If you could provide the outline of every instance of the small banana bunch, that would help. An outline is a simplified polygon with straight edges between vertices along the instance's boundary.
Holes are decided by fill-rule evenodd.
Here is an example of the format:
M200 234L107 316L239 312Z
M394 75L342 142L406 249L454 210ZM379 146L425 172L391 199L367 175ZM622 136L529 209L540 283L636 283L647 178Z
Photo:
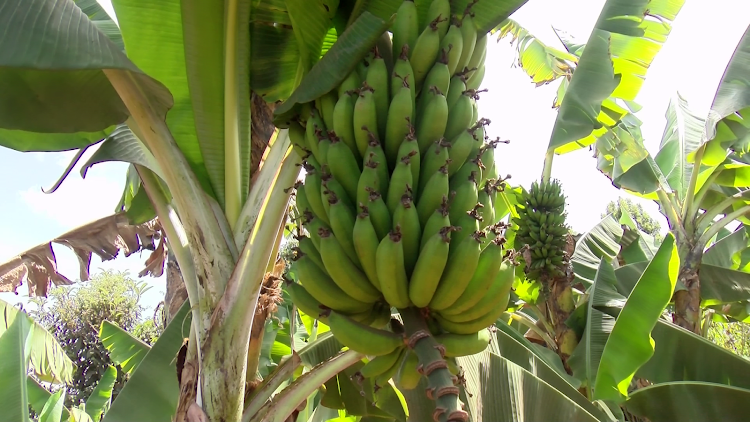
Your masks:
M527 264L527 277L531 280L538 280L543 271L552 277L562 275L561 268L564 262L564 252L568 228L565 224L566 215L564 211L565 201L560 184L556 179L550 182L533 183L529 191L523 189L520 195L518 211L520 217L513 220L519 226L516 235L516 245L519 249L525 245L529 245L529 252L531 259Z
M292 270L300 281L287 287L297 308L329 325L334 336L344 345L374 358L362 370L362 375L384 382L395 376L403 388L416 385L422 375L427 376L436 398L454 392L455 385L442 385L432 372L451 368L444 359L482 352L490 340L489 328L506 309L514 272L508 251L504 251L504 225L497 221L494 204L505 180L498 177L493 154L499 141L488 141L484 131L490 120L479 117L477 102L484 73L487 34L477 34L470 6L460 15L452 15L450 0L434 0L429 7L426 22L420 26L415 3L407 0L399 7L392 30L392 68L375 48L337 88L310 104L288 130L294 148L304 157L305 181L296 185L296 212L307 235L300 235ZM443 345L441 358L437 364L421 355L410 327L395 330L390 308L401 310L418 308L430 323L429 330L417 330ZM443 404L447 420L464 420L460 409Z

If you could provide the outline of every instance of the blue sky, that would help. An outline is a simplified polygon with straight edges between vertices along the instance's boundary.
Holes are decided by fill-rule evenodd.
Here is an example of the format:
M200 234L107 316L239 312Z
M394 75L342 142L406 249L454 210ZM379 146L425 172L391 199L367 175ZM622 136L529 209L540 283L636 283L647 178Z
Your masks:
M126 164L109 163L93 166L84 181L76 169L57 192L46 196L40 189L53 185L74 153L20 153L0 148L0 176L5 182L0 187L0 262L89 221L111 214L119 199L124 182ZM644 121L643 133L650 150L654 153L660 141L665 122L664 113L672 95L679 90L695 110L707 112L724 68L750 20L750 5L734 0L715 0L708 2L688 0L675 21L672 33L653 64L637 100L644 108L637 116ZM498 43L490 42L486 76L482 87L490 90L480 97L480 115L493 120L486 134L512 140L510 145L501 145L496 152L500 174L511 174L513 183L527 186L541 175L543 158L556 114L551 108L557 84L536 88L521 70L512 66L515 62L515 50L506 39ZM598 222L606 204L621 194L597 171L591 153L585 150L555 158L553 176L561 180L568 199L569 222L576 231L585 231ZM551 26L567 31L581 42L585 42L603 4L604 0L578 0L573 8L570 3L553 0L531 0L512 17L549 45L560 48ZM96 260L91 264L93 272L98 267L129 271L134 278L146 257L137 255L103 263ZM55 250L61 271L73 280L78 273L76 257L64 247L56 246ZM143 302L152 307L162 299L165 290L163 277L144 279L153 287L146 295ZM14 302L24 300L25 288L19 290L20 295L0 294L0 298ZM645 202L646 209L664 221L653 203ZM108 0L98 0L106 9L112 11Z

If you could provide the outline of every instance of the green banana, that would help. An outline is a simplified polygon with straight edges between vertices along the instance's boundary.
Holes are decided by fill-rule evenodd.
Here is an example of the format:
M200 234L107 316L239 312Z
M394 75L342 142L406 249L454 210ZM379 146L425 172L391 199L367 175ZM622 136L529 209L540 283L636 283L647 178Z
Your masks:
M495 223L495 218L494 205L491 199L491 194L495 187L490 179L479 192L478 190L478 201L482 206L478 213L481 218L480 228L482 230Z
M322 164L325 164L326 157L322 156L319 147L319 134L327 130L318 110L312 109L309 117L306 123L306 133L305 135L306 143L308 147L317 161Z
M423 83L425 87L430 87L435 86L441 92L447 95L449 89L451 74L448 63L449 57L448 48L442 48L438 54L438 58L434 65L431 68L425 78Z
M331 312L327 315L330 328L335 338L350 349L367 355L378 356L383 356L388 354L399 348L404 346L404 341L403 336L387 331L381 329L377 329L357 322L343 314L336 312Z
M316 217L320 219L328 225L330 223L328 218L326 209L323 204L322 197L322 183L320 174L313 167L303 163L303 167L306 172L304 187L306 197L313 213Z
M391 319L391 306L380 301L374 305L372 313L374 318L371 320L369 325L376 328L382 328L388 325Z
M405 0L400 5L396 13L396 17L392 27L393 39L392 37L393 56L398 57L402 52L404 46L407 46L407 51L413 49L419 36L418 10L413 0Z
M409 282L405 267L403 245L400 227L397 227L381 240L376 252L377 275L383 295L389 304L398 308L408 308L411 304L409 297Z
M460 228L458 232L452 236L452 242L450 256L452 258L459 248L464 239L473 235L480 229L480 224L479 217L476 204L475 207L462 215L456 220L452 220L454 226Z
M484 64L481 64L477 69L477 70L473 72L467 80L467 89L472 89L476 90L480 87L485 75L486 68Z
M470 176L464 180L451 180L451 192L455 192L451 205L450 217L452 221L458 221L462 215L473 208L478 201L478 191L475 174L473 171Z
M431 176L429 181L425 184L424 189L420 192L419 199L417 203L417 209L420 221L422 225L426 224L427 220L431 217L435 210L439 208L446 195L449 191L448 162Z
M445 36L441 42L440 48L448 51L448 65L449 75L452 76L459 70L458 65L463 49L463 42L462 35L458 20L455 16ZM448 89L447 93L450 93L450 89Z
M449 159L449 149L452 145L443 139L440 139L432 144L425 153L421 154L420 182L418 192L422 192L430 179Z
M388 163L384 150L381 144L374 134L370 132L368 135L368 145L364 155L365 159L371 159L379 164L376 169L379 180L379 191L383 196L387 198L387 196L389 185L390 175Z
M479 240L479 236L476 234L465 239L458 245L457 249L446 266L442 276L432 299L429 304L431 309L439 311L448 307L454 303L465 289L477 267L481 251L481 245Z
M296 307L306 314L316 319L321 319L325 323L328 319L320 315L323 311L323 305L312 296L302 285L292 282L288 282L286 285L286 290Z
M312 211L312 208L311 208L305 192L304 185L301 181L297 181L294 186L295 190L295 201L297 210L300 218L305 211Z
M438 234L432 236L425 244L420 253L409 284L409 298L414 305L421 308L426 307L432 300L447 264L450 242L451 240L449 235L453 228L451 227L443 227Z
M469 334L458 334L446 333L435 336L436 341L445 347L445 357L457 357L473 355L480 353L486 349L490 342L491 336L489 329L485 328L475 333Z
M397 372L401 365L401 363L405 356L408 349L403 347L399 356L395 364L384 373L376 377L374 383L377 386L383 386L390 382L388 381L395 376Z
M328 150L330 146L331 142L327 132L316 130L315 135L318 140L318 150L321 157L321 165L326 166L328 162Z
M447 122L449 112L446 99L442 92L434 86L431 86L424 101L427 101L424 106L423 113L417 117L416 132L417 138L420 148L420 152L424 153L434 142L443 138Z
M306 236L297 236L296 238L298 241L298 246L299 250L310 258L317 266L323 270L325 270L325 268L319 253L312 240L309 236Z
M330 171L333 177L341 183L349 198L357 198L357 189L358 181L361 175L359 164L354 154L345 143L338 138L334 132L329 132L330 143L327 154Z
M432 0L428 9L426 17L426 22L431 23L436 20L438 20L437 26L437 30L440 40L444 37L448 31L448 25L449 27L448 19L451 15L451 6L449 0Z
M497 144L501 142L498 137L498 139L485 144L480 148L480 158L485 168L482 174L482 183L491 178L497 179L497 169L495 165L495 161L494 157Z
M489 295L491 287L495 284L506 285L512 285L514 277L515 268L510 260L502 260L502 247L497 237L481 254L477 268L466 288L459 298L450 306L439 312L449 318L455 315L459 315L469 310L485 297Z
M358 215L352 232L356 254L368 279L374 286L380 290L380 284L377 277L376 252L379 245L380 241L370 218L367 206L360 205L361 211Z
M449 110L453 108L458 100L466 89L466 82L467 78L463 72L459 72L452 76L450 82L448 92L446 98Z
M393 214L393 226L401 228L405 268L408 275L412 274L415 265L418 257L421 237L421 228L418 213L411 194L407 191L401 198L401 202Z
M417 355L411 351L407 351L406 357L402 363L395 377L395 383L400 390L414 390L418 385L422 376L417 370L419 363Z
M305 135L305 129L296 121L291 121L289 127L288 134L294 149L301 157L305 157L308 153L309 149L306 142Z
M334 192L329 192L328 201L330 205L329 212L329 217L331 221L331 230L338 240L342 248L346 254L357 267L362 268L361 264L354 248L354 244L353 231L356 218L352 208L342 202Z
M411 96L411 101L415 108L416 105L416 87L414 81L414 73L408 57L409 47L405 45L401 50L401 53L395 62L393 71L391 75L391 86L392 90L391 95L392 97L396 95L398 91L396 89L403 80L412 81L409 85Z
M334 109L337 102L338 98L337 92L333 91L329 91L329 92L320 97L315 100L316 107L319 111L323 120L325 125L329 130L333 128L334 120Z
M330 221L330 203L328 200L331 192L335 193L338 199L351 209L354 209L354 201L349 196L341 183L331 175L329 167L326 164L321 171L321 182L322 186L321 193L321 201L323 202L323 206Z
M357 71L352 71L344 80L338 88L338 95L339 99L345 96L346 93L350 91L356 93L362 84L362 80L359 75Z
M410 156L410 164L412 175L413 188L417 187L419 182L421 167L421 156L419 152L419 147L413 126L409 123L409 131L400 146L397 155L395 163L398 162L406 156Z
M401 198L405 191L410 190L413 185L411 166L411 155L407 155L398 162L395 169L392 174L386 199L386 203L390 212L393 214L401 202Z
M381 164L373 160L373 156L370 156L364 164L364 168L358 180L356 198L357 204L367 204L370 195L368 189L380 190L380 178L377 169Z
M414 105L412 101L408 82L404 79L402 83L398 89L398 93L394 96L387 111L387 120L385 132L385 152L389 163L395 163L400 146L410 131L413 114Z
M379 291L370 283L366 276L352 261L342 247L339 241L334 234L324 228L319 231L320 239L320 254L327 271L335 283L350 295L356 299L363 302L370 303L377 301L381 296Z
M381 56L377 47L373 49L374 56L367 70L366 83L374 90L373 94L375 102L377 118L377 126L379 135L385 134L387 117L389 112L390 92L389 87L390 77L384 60Z
M367 203L371 221L380 240L387 236L392 226L392 220L390 212L378 191L373 189L367 189L369 194L368 202Z
M451 141L451 147L449 153L450 159L450 163L448 167L448 175L450 177L456 174L466 161L470 154L473 146L476 142L472 130L474 128L470 128L461 132L456 138Z
M377 109L374 93L374 89L368 85L367 81L364 81L362 87L359 91L359 96L356 101L353 116L353 123L355 140L360 156L365 157L367 148L370 138L370 131L379 140Z
M325 228L330 230L329 226L319 218L315 217L315 215L311 212L303 212L303 227L307 230L308 234L314 245L319 252L320 248L320 238L318 234L320 228Z
M423 82L428 72L435 62L438 56L440 44L439 24L443 22L447 22L447 16L435 18L419 35L409 58L415 77L414 82L417 93L419 92Z
M306 156L303 157L303 162L307 164L312 167L318 171L320 171L322 167L320 163L317 160L312 153L312 151L308 151Z
M496 281L484 297L473 306L460 314L446 315L441 314L442 318L454 323L468 323L472 321L480 320L488 314L492 314L496 309L504 311L507 307L509 300L509 294L512 282L506 286ZM458 333L447 328L443 327L449 331Z
M507 308L507 303L508 297L506 296L500 300L505 301L506 305L493 307L487 314L473 320L464 322L455 322L437 314L435 316L442 328L449 332L457 334L470 334L492 325L504 313Z
M311 260L305 254L299 255L298 253L292 265L299 276L299 280L306 290L311 295L318 301L327 307L342 312L360 312L369 310L371 307L371 302L359 301L348 294L343 290L322 270Z
M402 353L403 349L404 348L400 347L385 355L378 356L368 362L359 370L359 374L366 379L374 378L387 372L392 367L397 364L398 360Z
M486 53L487 51L488 33L484 33L477 36L476 43L471 57L467 65L468 68L471 69L478 68L479 64L484 62Z
M470 10L474 3L469 3L465 11L461 24L461 30L463 45L462 53L457 66L460 70L467 66L472 55L477 41L477 30L473 20L472 14Z
M362 158L356 143L353 122L353 117L356 100L358 97L357 91L353 90L349 90L340 95L333 111L334 118L333 123L333 130L346 144L351 150L358 162L360 162Z
M424 248L427 241L440 232L443 227L451 226L449 216L449 208L447 196L443 196L441 204L438 209L435 210L423 226L422 236L420 246L420 251Z
M448 121L445 130L445 135L446 139L452 140L457 136L468 128L472 123L472 118L473 114L471 100L476 93L476 91L468 90L463 92L461 96L456 102L453 108L449 109Z

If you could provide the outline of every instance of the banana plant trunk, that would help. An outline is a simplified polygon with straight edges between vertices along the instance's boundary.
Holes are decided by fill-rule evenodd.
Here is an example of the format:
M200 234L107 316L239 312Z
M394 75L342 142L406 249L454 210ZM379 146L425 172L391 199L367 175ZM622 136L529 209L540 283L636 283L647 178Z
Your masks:
M680 254L681 264L678 281L685 288L675 292L674 296L675 308L675 312L673 316L673 322L677 325L696 334L701 335L701 314L700 301L701 303L699 271L703 253L703 246L693 246L689 245L684 248L685 252Z
M567 372L572 373L567 362L578 344L578 338L574 330L567 325L566 322L575 309L575 303L572 288L574 277L571 263L568 260L561 268L563 271L563 275L552 277L547 281L550 293L547 302L548 320L552 323L554 330L554 339L558 347L558 353L561 358ZM572 256L575 249L575 240L572 235L568 235L565 252L568 257Z

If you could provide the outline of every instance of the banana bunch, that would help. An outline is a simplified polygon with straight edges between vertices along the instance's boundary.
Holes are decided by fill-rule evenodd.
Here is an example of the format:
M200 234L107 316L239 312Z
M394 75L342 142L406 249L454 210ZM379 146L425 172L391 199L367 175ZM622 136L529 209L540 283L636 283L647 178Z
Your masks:
M472 3L460 14L452 15L450 0L433 0L424 23L420 24L415 2L408 0L400 5L392 29L392 67L382 58L377 46L336 88L308 105L288 130L293 147L304 157L305 180L296 186L296 211L305 234L300 236L292 268L300 282L287 286L297 308L329 325L334 336L346 346L374 358L362 369L362 375L382 381L395 377L406 386L415 385L423 374L434 384L427 365L404 333L392 330L391 309L419 308L434 323L429 334L444 346L444 356L453 357L479 353L488 345L490 334L488 329L506 309L514 271L504 247L503 227L495 216L494 203L504 180L498 179L494 156L497 141L487 141L485 130L490 121L479 117L478 100L484 72L487 34L477 34L471 11Z
M532 261L527 263L527 277L531 280L538 280L543 272L551 276L557 276L562 275L561 267L563 266L565 257L563 252L565 247L568 228L565 224L566 215L564 211L565 201L560 184L556 179L550 182L533 183L530 190L522 189L520 194L518 210L519 217L513 220L518 226L516 234L516 245L519 249L525 245L529 245L529 255Z

